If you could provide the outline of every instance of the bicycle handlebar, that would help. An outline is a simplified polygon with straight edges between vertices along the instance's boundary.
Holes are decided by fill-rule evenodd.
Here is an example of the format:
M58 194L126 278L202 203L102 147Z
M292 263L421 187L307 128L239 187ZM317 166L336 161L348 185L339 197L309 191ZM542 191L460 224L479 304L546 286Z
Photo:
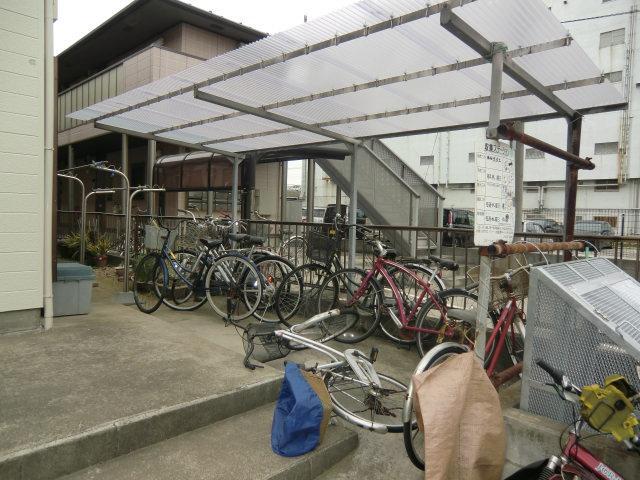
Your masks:
M556 369L543 360L542 359L538 359L534 362L547 373L548 373L556 384L564 388L563 382L564 374L560 371Z

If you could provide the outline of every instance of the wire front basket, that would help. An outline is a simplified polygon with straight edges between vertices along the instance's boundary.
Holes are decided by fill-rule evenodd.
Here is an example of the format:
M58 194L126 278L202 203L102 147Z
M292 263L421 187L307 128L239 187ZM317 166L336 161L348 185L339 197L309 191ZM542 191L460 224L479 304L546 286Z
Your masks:
M161 250L167 233L167 230L156 225L151 224L145 225L144 232L144 245L147 250ZM173 249L177 237L178 231L174 229L169 232L168 248Z
M514 270L529 263L525 257L521 255L514 255L504 258L499 258L492 260L491 267L491 275L489 304L495 308L499 308L503 307L511 296L508 289L504 288L504 274L511 270ZM530 274L528 270L522 269L511 276L511 290L512 294L516 299L521 300L525 299L528 295ZM471 281L475 283L479 281L479 265L468 270L467 275Z
M330 263L334 255L339 254L342 242L340 236L336 234L332 235L316 230L310 230L307 234L307 243L308 247L307 256L314 261L326 264Z
M275 335L275 330L283 327L279 324L271 323L262 323L260 324L249 324L242 336L245 353L245 364L248 368L252 368L249 357L259 362L263 363L285 357L290 351L285 341L281 338Z

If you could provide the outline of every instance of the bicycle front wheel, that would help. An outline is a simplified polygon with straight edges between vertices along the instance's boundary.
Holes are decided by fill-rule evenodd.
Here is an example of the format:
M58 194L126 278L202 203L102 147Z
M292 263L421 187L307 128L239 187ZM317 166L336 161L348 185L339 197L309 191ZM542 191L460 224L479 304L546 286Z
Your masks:
M333 317L325 323L325 327L330 328L332 333L336 340L345 343L357 343L369 337L376 329L380 322L380 313L383 303L383 296L381 287L375 279L371 278L360 294L358 291L368 275L364 270L356 269L343 269L329 276L320 289L318 297L318 312L324 312L335 308L340 309L341 314Z
M232 254L227 254L216 259L208 271L205 280L205 288L206 296L213 310L224 319L236 322L244 319L252 315L258 307L262 294L262 284L259 279L259 274L254 264L241 256Z
M157 310L162 303L168 280L168 276L166 267L161 256L156 253L151 253L142 258L135 268L133 280L133 288L134 300L138 308L143 312L149 314Z
M378 373L381 385L364 384L353 371L350 366L346 365L326 372L324 379L332 401L333 408L337 415L349 422L363 428L381 433L392 432L397 433L402 432L401 414L407 389L406 385L389 376Z
M279 319L285 326L290 327L305 320L318 313L318 296L321 287L331 273L323 264L312 263L299 266L290 272L278 288L274 300L276 313Z
M419 469L424 470L425 466L424 457L425 448L424 443L424 433L423 429L419 427L416 413L413 402L413 383L408 388L403 410L403 436L406 451L412 463ZM442 363L450 357L467 352L469 350L465 346L453 343L443 343L434 348L423 358L412 375L418 375L431 368Z
M204 288L204 264L196 265L197 253L188 250L173 251L177 265L175 268L171 266L167 265L168 277L168 285L163 299L163 303L172 309L180 311L192 311L201 307L207 300ZM178 273L175 269L179 269L180 275ZM188 281L183 280L184 276ZM167 258L164 262L168 263Z
M423 265L414 263L402 264L410 273L395 267L388 270L391 277L400 295L405 316L408 318L413 309L418 306L413 318L409 319L407 325L415 326L420 307L427 303L430 299L423 286L411 274L426 283L434 294L442 291L443 284L441 279L434 275L433 271ZM400 344L413 344L416 340L415 331L406 328L396 323L388 309L393 309L393 314L400 319L400 313L391 287L382 277L381 282L383 289L386 308L382 311L380 326L384 334L393 341ZM424 294L419 306L418 304L420 297ZM433 282L429 281L433 276Z
M444 342L469 343L473 342L475 338L475 331L478 302L477 296L462 289L455 288L444 291L437 296L437 302L429 301L421 309L416 322L417 329L416 340L418 352L421 358L433 347Z

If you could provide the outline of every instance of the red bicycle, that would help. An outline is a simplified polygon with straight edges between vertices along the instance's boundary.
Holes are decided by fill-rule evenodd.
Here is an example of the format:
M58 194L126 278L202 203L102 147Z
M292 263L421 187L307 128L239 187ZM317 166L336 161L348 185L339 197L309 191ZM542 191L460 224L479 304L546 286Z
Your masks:
M397 253L377 239L366 242L373 247L376 258L370 271L352 268L342 269L330 275L321 286L318 296L319 312L337 309L342 313L333 318L335 330L341 332L334 337L344 343L357 343L368 337L380 326L387 336L398 343L410 344L416 341L416 334L421 334L425 342L453 341L472 344L477 304L477 297L463 289L453 289L438 291L432 288L430 280L418 275L404 264L394 261ZM455 262L430 257L431 261L438 264L439 269L457 270L458 266ZM424 320L425 316L436 311L436 319Z
M550 375L553 380L553 386L561 397L565 400L579 405L581 417L573 426L564 445L560 456L554 456L526 467L512 475L506 480L561 480L565 478L615 480L624 480L622 476L579 443L583 439L582 432L588 425L599 432L612 435L618 441L624 443L629 450L640 454L640 441L637 430L638 420L634 413L634 407L640 405L640 398L638 394L624 377L617 375L607 377L604 387L593 385L581 388L573 385L568 377L542 360L536 360L537 365Z

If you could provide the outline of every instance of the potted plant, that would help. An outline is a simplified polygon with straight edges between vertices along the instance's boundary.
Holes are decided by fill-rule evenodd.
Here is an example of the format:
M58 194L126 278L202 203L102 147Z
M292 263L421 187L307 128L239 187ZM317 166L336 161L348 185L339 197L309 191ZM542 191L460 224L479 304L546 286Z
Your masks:
M68 234L64 236L61 242L61 252L62 256L66 258L77 259L79 255L80 247L81 240L79 232L74 232Z
M107 253L112 247L112 242L108 238L104 236L99 236L94 241L89 243L87 249L96 259L96 263L98 267L106 267L108 263L108 258Z

